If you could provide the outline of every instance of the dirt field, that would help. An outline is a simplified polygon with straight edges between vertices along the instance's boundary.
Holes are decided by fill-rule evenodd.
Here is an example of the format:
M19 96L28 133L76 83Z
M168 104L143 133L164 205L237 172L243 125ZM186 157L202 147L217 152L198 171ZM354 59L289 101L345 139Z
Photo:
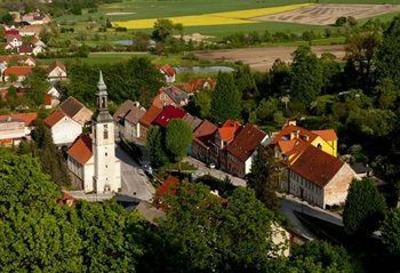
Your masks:
M383 14L395 12L400 12L400 5L355 5L341 4L319 4L299 9L278 14L251 18L255 21L270 21L296 23L318 25L327 25L334 24L339 17L343 16L345 17L352 16L357 19L360 19L372 17Z
M205 60L223 60L232 62L241 61L246 64L250 65L251 68L258 71L265 71L271 68L274 62L278 58L286 62L291 62L292 58L291 54L296 50L296 47L273 47L271 48L251 48L235 49L223 50L205 51L197 52L195 56ZM324 53L328 52L334 54L341 61L345 56L345 51L344 46L337 45L335 46L318 46L312 47L313 51L319 56Z

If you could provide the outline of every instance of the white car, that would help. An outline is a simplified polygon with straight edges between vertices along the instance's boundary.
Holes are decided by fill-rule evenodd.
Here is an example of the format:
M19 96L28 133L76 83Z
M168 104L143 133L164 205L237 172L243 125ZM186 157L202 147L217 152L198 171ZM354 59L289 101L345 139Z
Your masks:
M210 169L215 169L216 167L214 163L210 163L209 166Z

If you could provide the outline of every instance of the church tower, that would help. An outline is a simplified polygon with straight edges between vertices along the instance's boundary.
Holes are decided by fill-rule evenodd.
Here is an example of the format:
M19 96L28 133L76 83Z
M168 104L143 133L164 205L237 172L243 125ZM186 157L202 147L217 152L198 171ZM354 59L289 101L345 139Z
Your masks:
M92 128L93 140L94 168L94 189L97 193L116 192L121 188L120 163L115 154L114 125L113 119L108 110L108 97L107 88L104 82L101 70L96 94L96 102L97 110L93 118L93 124Z

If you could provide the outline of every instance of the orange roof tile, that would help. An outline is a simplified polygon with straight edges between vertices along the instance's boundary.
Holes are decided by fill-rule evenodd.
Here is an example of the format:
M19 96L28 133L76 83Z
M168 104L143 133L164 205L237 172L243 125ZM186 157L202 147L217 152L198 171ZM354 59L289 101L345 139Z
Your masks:
M147 127L150 127L153 122L158 116L162 111L163 110L159 108L154 106L151 106L149 110L143 115L139 121L142 124Z
M194 132L193 135L195 141L200 144L207 147L208 145L209 140L213 137L218 128L217 126L210 122L206 120L204 120L197 128Z
M332 156L309 144L305 150L289 169L309 181L321 187L325 187L332 179L342 167L344 164L344 162L335 157Z
M338 140L337 134L336 134L335 130L331 129L327 129L325 130L313 130L312 132L316 134L326 141L334 141Z
M44 124L51 128L56 124L63 118L67 115L63 112L64 111L59 110L52 113L44 120Z
M30 66L14 66L7 68L4 72L4 76L16 75L17 76L26 76L32 73L32 67Z
M164 64L166 65L161 66L160 69L162 71L167 75L170 77L174 76L176 74L176 70L170 65L168 64Z
M26 126L31 126L36 119L37 119L38 115L37 113L13 113L15 114L0 115L0 121L5 121L9 119L14 120L22 121L24 122Z
M222 141L229 142L233 140L238 131L241 127L241 125L239 122L232 120L227 120L223 125L222 127L218 129L218 133Z
M90 160L93 155L92 150L92 140L89 135L82 134L76 139L66 153L73 158L83 166L84 165Z

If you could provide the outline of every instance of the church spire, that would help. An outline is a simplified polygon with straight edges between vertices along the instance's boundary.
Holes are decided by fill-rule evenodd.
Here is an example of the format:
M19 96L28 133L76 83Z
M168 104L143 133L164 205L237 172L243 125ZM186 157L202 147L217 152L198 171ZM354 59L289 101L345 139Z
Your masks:
M112 120L111 116L108 111L108 98L107 87L104 81L102 72L100 69L99 74L99 80L97 86L96 98L97 114L96 120L99 122L109 121L111 118Z

